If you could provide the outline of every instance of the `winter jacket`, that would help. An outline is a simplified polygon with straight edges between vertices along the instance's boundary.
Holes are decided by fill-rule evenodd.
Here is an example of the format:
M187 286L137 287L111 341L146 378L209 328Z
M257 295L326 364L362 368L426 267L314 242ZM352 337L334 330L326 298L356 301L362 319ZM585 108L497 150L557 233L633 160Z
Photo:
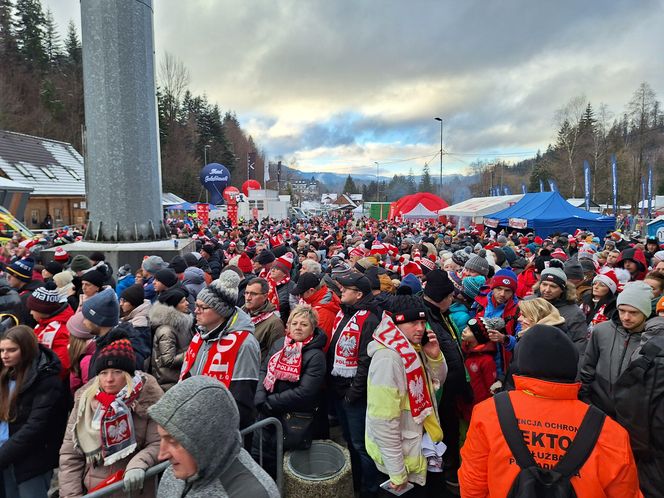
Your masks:
M208 257L207 261L207 265L209 269L209 273L213 279L211 280L216 280L220 275L222 266L220 257L217 250L216 252Z
M632 260L637 264L638 268L634 274L631 274L630 281L640 280L644 280L648 270L648 264L645 257L644 252L640 249L630 247L623 250L622 251L616 263L616 267L620 268L624 268L624 260Z
M596 406L607 414L615 418L615 408L613 398L613 391L614 385L622 373L627 367L635 350L640 346L641 332L631 333L624 329L617 315L611 320L600 324L595 327L588 343L581 366L580 375L582 386L580 393L580 399Z
M565 324L568 330L568 335L575 345L581 358L585 351L588 338L588 327L586 323L584 314L575 302L570 302L564 299L559 299L550 303L558 309L559 313L565 320Z
M245 331L250 332L239 348L231 377L229 388L237 404L240 415L240 428L246 428L255 421L255 409L254 400L260 369L260 347L257 340L253 335L255 328L248 315L236 306L235 312L225 323L213 330L209 331L199 330L200 337L203 342L193 363L184 378L200 374L204 367L211 349L216 348L221 337Z
M517 280L517 289L516 296L520 299L522 299L528 295L532 294L533 290L533 286L537 283L538 279L535 266L530 264L518 275Z
M78 362L80 374L74 373L73 369L70 370L69 379L70 392L73 394L81 387L88 382L90 378L89 373L91 360L96 348L94 340L90 340L83 354Z
M586 323L591 330L598 324L611 319L616 309L616 296L609 294L595 303L593 300L592 292L588 292L582 299L580 307L586 318Z
M219 411L219 403L209 403L211 385L203 378L188 382L188 388L171 390L163 400L151 409L150 413L166 431L175 436L179 442L185 446L197 464L197 473L184 481L175 477L171 465L166 469L159 483L158 498L279 498L279 492L275 484L265 471L261 468L241 446L241 439L238 429L238 415L232 402L225 403L226 411ZM229 392L225 390L219 394L227 398ZM213 388L221 390L221 386Z
M66 379L69 374L70 362L68 350L69 348L69 332L66 326L67 321L75 314L68 304L64 303L56 314L50 317L40 320L34 330L40 344L44 345L55 352L59 359L62 367L60 374L61 379Z
M194 267L187 267L184 272L184 277L181 283L195 299L200 291L205 287L205 276L204 272L200 268Z
M305 302L313 307L317 311L319 319L318 325L325 333L327 340L323 350L327 351L333 333L335 319L337 314L340 310L340 300L327 286L323 286L307 298L302 298Z
M516 344L516 337L520 329L519 316L518 299L514 296L501 305L496 304L492 296L492 290L487 293L481 292L475 299L471 312L474 311L476 318L483 317L501 317L504 321L505 325L502 332L508 336L508 342L503 344L497 344L496 353L494 357L496 365L497 375L502 377L511 361L512 356L512 352Z
M338 398L344 398L350 403L366 399L366 379L371 359L367 354L367 346L372 339L372 335L380 320L373 296L369 294L353 305L347 305L341 304L341 310L343 316L333 334L327 353L328 384ZM367 310L371 313L366 319L360 333L360 342L358 352L358 367L354 377L331 376L337 343L343 329L356 312L361 310Z
M73 435L78 413L79 402L81 397L95 380L93 378L76 392L74 407L70 415L64 440L60 451L59 474L60 498L77 498L83 495L106 479L120 470L142 469L146 470L158 463L157 457L159 452L160 438L157 431L157 424L148 416L147 409L154 404L162 397L163 393L155 378L148 374L142 374L146 377L144 386L134 403L130 406L131 410L137 446L135 452L109 466L101 465L94 466L87 463L84 455L80 449L75 447ZM147 497L154 496L154 479L145 479L142 495ZM118 498L126 496L122 491L109 496Z
M515 375L516 390L509 393L525 442L539 466L552 466L559 460L575 435L588 407L577 399L579 383L564 384ZM494 400L488 399L475 407L465 443L461 450L462 464L458 475L461 494L464 498L505 498L520 470L513 457L500 428ZM639 497L637 472L627 432L611 418L606 417L601 433L589 457L571 483L578 497L635 498Z
M150 359L151 351L151 339L149 331L147 336L143 333L134 329L130 323L126 322L120 322L116 327L103 336L99 336L95 338L96 348L90 362L89 378L95 377L98 373L94 366L95 361L101 349L115 340L117 334L122 334L128 336L134 350L136 358L136 370L144 370L146 367L146 360Z
M254 337L258 340L260 347L260 360L262 364L269 356L268 354L275 342L279 339L284 337L285 331L284 325L274 305L267 300L259 309L249 312L243 306L242 310L248 313L255 328ZM268 317L263 319L256 324L258 318L265 313L273 313Z
M154 287L154 276L150 276L147 280L145 280L143 284L144 292L144 298L151 302L155 301L157 297L157 293Z
M411 414L406 373L403 361L399 353L375 341L370 341L366 352L371 358L367 382L367 407L365 443L367 451L376 464L378 470L388 475L391 481L399 484L408 481L422 485L426 484L427 460L422 454L423 423L417 423ZM427 387L433 406L433 414L437 419L436 392L444 382L448 371L442 353L435 359L429 358L419 346L415 347L420 361L426 372Z
M149 334L151 325L149 319L149 314L152 304L149 300L145 299L142 304L133 309L129 314L121 317L120 321L129 323L136 330L141 334Z
M149 313L149 319L154 331L152 352L150 365L152 374L165 392L178 381L185 353L193 336L193 316L187 313L183 313L171 306L158 302L151 306Z
M68 396L59 375L61 367L57 354L40 344L38 356L34 361L18 393L16 404L15 419L9 422L9 438L0 448L0 468L4 469L12 464L18 484L58 467L58 455L66 425Z
M120 277L115 288L116 294L119 300L123 291L129 287L135 284L135 276L131 273L121 277Z
M276 285L276 289L279 300L279 312L283 323L286 324L290 314L290 310L296 306L298 302L297 298L290 293L296 285L291 279L286 283L280 283Z
M457 331L463 331L472 316L468 308L463 304L459 302L453 302L449 309L449 316L451 320L452 320Z

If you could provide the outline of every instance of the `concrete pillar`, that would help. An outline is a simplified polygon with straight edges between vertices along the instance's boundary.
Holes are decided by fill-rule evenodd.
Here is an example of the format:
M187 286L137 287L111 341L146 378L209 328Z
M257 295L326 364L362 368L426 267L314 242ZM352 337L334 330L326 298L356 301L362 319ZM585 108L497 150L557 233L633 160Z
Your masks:
M86 169L87 199L90 218L85 240L112 242L160 240L167 236L162 217L160 157L155 84L155 77L152 0L81 0L81 17L86 136Z

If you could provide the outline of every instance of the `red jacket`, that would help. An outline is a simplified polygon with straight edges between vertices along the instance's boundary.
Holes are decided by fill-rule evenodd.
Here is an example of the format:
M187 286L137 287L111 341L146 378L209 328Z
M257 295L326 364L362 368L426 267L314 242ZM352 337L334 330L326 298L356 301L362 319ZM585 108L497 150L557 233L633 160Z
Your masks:
M532 291L533 287L538 280L534 265L528 265L517 277L517 290L516 294L519 299L522 299L526 296L532 294L533 290Z
M560 459L577 432L588 406L577 399L580 383L564 384L514 375L516 390L509 393L519 425L527 445L539 466L554 465ZM462 498L505 498L520 470L502 434L493 398L488 399L474 407L466 441L461 450L462 464L458 474ZM611 418L606 417L601 433L593 450L577 476L570 479L578 498L636 498L642 496L639 487L636 467L627 431Z
M59 376L63 379L68 378L70 366L70 362L68 350L69 344L69 332L66 326L68 319L73 316L74 312L69 305L65 303L64 310L53 316L39 321L34 330L39 343L52 350L58 357L62 365L62 369Z
M336 316L340 309L340 302L339 297L326 286L323 286L308 298L303 300L317 311L319 319L318 325L325 333L327 337L327 341L324 350L326 352L329 346L332 336L334 332L333 328Z

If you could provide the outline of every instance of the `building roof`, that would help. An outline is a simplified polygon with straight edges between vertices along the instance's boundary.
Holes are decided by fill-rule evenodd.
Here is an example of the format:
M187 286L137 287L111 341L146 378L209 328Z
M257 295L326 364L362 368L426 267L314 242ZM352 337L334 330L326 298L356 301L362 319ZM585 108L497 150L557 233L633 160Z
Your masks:
M13 181L33 189L32 195L69 196L85 196L85 176L82 156L77 152L71 144L54 140L12 132L0 130L0 175Z
M178 196L172 193L166 192L167 193L162 193L162 205L165 206L170 206L178 204L185 203L186 201Z

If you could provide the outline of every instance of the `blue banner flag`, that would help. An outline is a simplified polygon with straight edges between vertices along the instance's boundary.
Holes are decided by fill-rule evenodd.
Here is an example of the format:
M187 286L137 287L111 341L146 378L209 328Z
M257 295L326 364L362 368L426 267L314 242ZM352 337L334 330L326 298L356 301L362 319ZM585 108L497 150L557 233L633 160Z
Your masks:
M640 215L643 216L644 214L645 207L646 201L646 185L645 180L642 176L641 181L641 198Z
M558 190L556 182L552 179L548 179L548 181L551 193L552 192L557 192Z
M590 206L590 186L591 182L590 171L590 166L587 160L584 160L583 164L584 174L584 182L585 190L584 195L585 205L585 209L589 212Z
M511 195L511 190L509 186L504 186L503 189L503 195Z
M612 167L612 182L613 204L613 212L614 216L617 216L618 210L617 182L617 167L616 156L614 153L611 157Z
M652 165L649 165L648 176L647 190L648 208L648 218L652 218L652 211L653 189L653 170Z
M543 180L541 179L539 179L539 182L540 192L544 192L544 187Z
M527 188L525 184L526 183L522 183L521 186L521 190L523 195L524 193L524 196L527 192Z

